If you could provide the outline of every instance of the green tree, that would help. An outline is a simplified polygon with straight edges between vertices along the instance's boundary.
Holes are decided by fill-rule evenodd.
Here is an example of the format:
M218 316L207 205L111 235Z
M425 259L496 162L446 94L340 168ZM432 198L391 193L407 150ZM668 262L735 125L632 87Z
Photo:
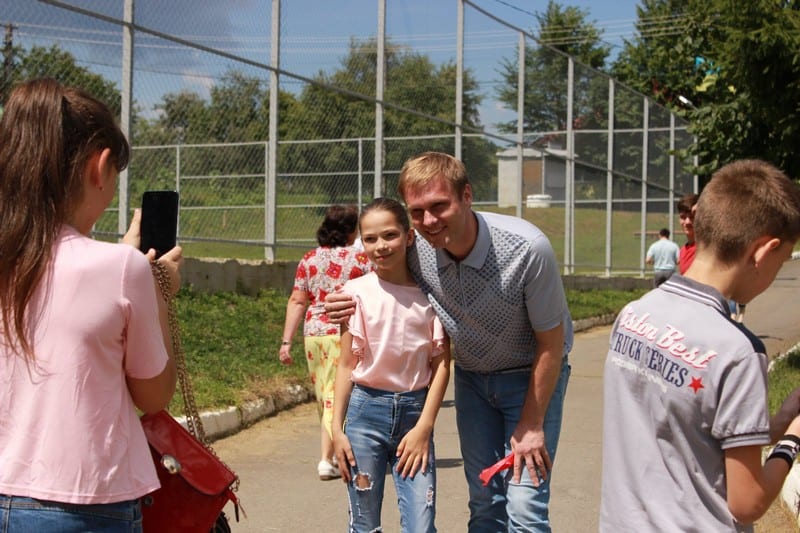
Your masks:
M30 79L46 77L55 79L63 84L79 87L88 92L106 104L118 117L121 109L121 95L115 84L77 64L73 55L54 45L49 48L34 46L28 51L22 50L15 54L15 63L11 70L11 85Z
M577 7L564 7L550 0L546 12L537 15L540 30L537 45L525 45L525 85L523 127L526 133L534 133L566 130L567 123L567 94L568 56L573 56L579 63L594 69L602 69L609 54L609 46L602 44L600 31L590 22L586 20L587 12ZM576 69L574 99L576 105L573 114L576 127L595 127L602 118L596 111L605 107L603 92L607 82L605 78L593 75L593 71L585 69ZM518 89L518 60L515 56L503 59L500 70L503 81L498 90L498 98L509 110L516 110ZM517 119L497 126L509 134L517 131Z
M161 103L157 104L155 108L159 115L157 119L150 121L142 121L140 130L136 131L135 137L138 144L184 144L210 142L214 139L211 135L209 115L206 101L196 93L186 90L176 93L169 93L164 96Z
M573 58L573 87L572 128L577 132L584 129L605 129L607 120L608 81L606 76L599 73L609 54L609 47L601 42L601 32L588 20L586 11L575 7L564 7L550 0L544 13L537 14L539 29L536 43L529 40L525 47L525 72L523 127L526 145L556 148L566 148L566 131L568 127L568 79L569 57ZM575 136L575 153L579 155L576 171L576 190L580 197L593 198L605 187L603 179L600 187L593 185L592 171L579 163L593 164L601 168L607 167L605 142L597 142L597 134ZM519 60L515 55L502 60L499 72L503 80L497 91L497 97L509 110L516 111L519 89L518 78ZM519 120L515 118L497 126L502 131L509 134L516 133Z
M269 113L269 90L264 80L232 69L224 75L220 82L211 88L208 100L196 93L186 90L165 95L154 107L157 117L149 120L141 120L135 133L137 142L141 144L164 144L234 143L239 142L267 141L268 137ZM283 116L295 103L295 97L290 93L281 90L279 94L279 116ZM279 123L279 135L285 135L286 125Z
M225 74L219 83L211 87L209 100L190 90L167 94L154 108L157 114L156 118L136 121L134 138L139 145L181 145L180 160L176 161L175 149L151 152L137 169L136 177L131 177L131 187L143 190L170 180L174 183L175 167L179 162L182 174L204 177L187 183L182 190L182 205L205 205L248 204L264 194L265 151L263 143L268 140L269 118L269 92L265 82L259 78L233 70ZM279 116L284 116L294 103L294 96L282 91L279 95Z
M694 88L700 80L694 67L694 57L699 56L704 52L704 43L702 38L693 37L687 40L684 36L689 19L688 8L689 0L642 0L642 4L636 7L637 13L636 34L632 40L625 40L623 48L612 67L612 72L615 77L627 85L653 98L660 103L667 105L672 104L680 95L690 99L694 94Z
M237 142L263 140L268 139L269 111L269 92L263 80L258 78L247 76L241 72L231 71L224 76L221 83L214 85L211 89L211 100L209 108L210 135L217 142Z
M302 91L290 119L289 136L294 139L366 139L362 169L374 169L373 139L375 134L375 105L369 98L375 96L377 61L377 47L374 38L365 41L351 40L349 55L342 59L341 68L331 73L319 72L315 78L316 84L308 84ZM435 65L427 56L413 52L404 46L386 43L386 91L383 101L398 107L409 109L451 122L455 119L455 64ZM310 173L333 173L316 182L322 184L319 190L334 201L352 201L355 196L354 175L358 167L358 145L352 142L335 145L311 145L287 147L283 161L288 167ZM427 139L386 142L385 169L398 169L409 156L427 150L453 151L453 126L387 105L384 117L385 136L450 135L446 140ZM463 112L465 126L479 129L477 83L471 73L465 73ZM473 142L469 157L474 159L474 168L489 168L484 162L490 160L494 149L487 142ZM388 181L384 194L393 195L395 189L393 181ZM326 85L333 85L364 97L329 89ZM465 164L470 164L465 155ZM341 193L349 188L350 193ZM371 184L365 186L371 191Z
M640 22L659 16L673 16L673 26L679 26L682 31L659 35L658 31L642 35L644 26L640 26L638 38L627 44L614 69L615 73L628 83L643 89L650 87L650 94L684 112L692 124L691 130L698 140L692 151L699 157L700 165L696 172L705 177L724 164L739 158L758 157L772 162L794 177L800 176L800 155L796 150L800 137L798 102L800 98L800 1L755 0L735 3L722 0L695 2L672 0L647 0L639 14Z

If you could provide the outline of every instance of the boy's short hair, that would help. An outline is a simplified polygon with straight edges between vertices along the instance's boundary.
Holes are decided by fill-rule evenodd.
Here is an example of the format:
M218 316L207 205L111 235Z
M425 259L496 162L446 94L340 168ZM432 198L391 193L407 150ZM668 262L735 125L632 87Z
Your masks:
M677 206L677 210L679 214L687 214L691 213L692 207L698 202L699 195L692 193L687 193L678 201Z
M463 193L469 181L464 164L453 156L440 152L425 152L406 161L401 169L398 186L398 192L404 200L406 191L423 187L436 178L443 177L451 186L453 191L459 196Z
M781 171L769 163L759 160L739 160L724 166L714 173L699 198L694 219L695 236L699 248L706 248L713 251L717 259L727 264L733 263L743 256L748 246L760 237L767 236L794 243L800 236L800 188Z
M670 236L670 230L666 228L662 228L659 232L659 236L669 238Z

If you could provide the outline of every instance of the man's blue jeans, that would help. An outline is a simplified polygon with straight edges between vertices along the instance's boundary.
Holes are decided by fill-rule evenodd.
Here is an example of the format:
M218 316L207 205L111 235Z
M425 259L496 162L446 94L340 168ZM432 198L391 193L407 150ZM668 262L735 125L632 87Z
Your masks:
M545 482L540 479L539 488L533 485L527 468L523 468L520 484L511 483L512 470L506 471L505 476L496 475L485 488L479 478L479 473L510 453L510 440L520 418L521 409L529 387L530 370L501 373L481 374L463 370L456 366L454 376L457 423L465 473L469 489L470 533L507 532L551 532L548 511L552 471ZM548 453L554 462L560 433L564 400L570 373L569 361L564 357L560 376L548 406L543 426Z
M106 504L84 505L66 504L23 497L0 495L0 532L65 533L97 532L112 533L142 533L142 518L139 500L128 501Z
M398 459L396 455L397 448L405 434L415 426L422 412L427 394L427 389L412 392L394 393L356 385L353 389L347 411L345 423L345 433L349 439L356 461L356 467L350 469L352 478L347 487L350 506L350 532L369 532L377 530L381 524L381 512L387 468L387 464L391 469L398 499L402 531L410 533L425 533L434 532L436 477L434 458L433 433L430 438L427 470L403 479L396 470Z

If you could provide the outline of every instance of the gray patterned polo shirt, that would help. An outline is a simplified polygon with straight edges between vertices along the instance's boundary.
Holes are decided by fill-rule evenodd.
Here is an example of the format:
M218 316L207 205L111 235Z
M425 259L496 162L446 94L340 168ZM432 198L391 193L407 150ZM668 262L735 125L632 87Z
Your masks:
M762 340L730 317L726 300L716 289L675 273L667 282L626 306L620 313L611 332L604 370L602 491L599 525L599 532L644 531L690 532L753 531L753 526L736 523L728 508L725 450L737 447L767 445L770 441L770 420L767 403L767 358Z
M558 266L549 240L537 227L520 218L481 212L475 214L478 224L477 242L465 260L458 262L442 249L435 249L419 234L409 252L408 262L414 276L431 303L453 342L455 363L464 370L486 373L531 366L535 355L535 330L547 331L563 323L565 336L564 357L568 354L573 341L572 322L567 306Z

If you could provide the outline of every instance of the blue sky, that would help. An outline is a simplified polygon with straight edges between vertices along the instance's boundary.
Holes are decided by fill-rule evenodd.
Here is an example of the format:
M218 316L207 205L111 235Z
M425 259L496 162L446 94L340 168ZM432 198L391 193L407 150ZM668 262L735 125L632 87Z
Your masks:
M136 23L264 64L269 64L271 0L136 0ZM320 71L331 72L339 68L341 59L347 53L350 39L365 39L376 34L378 0L284 0L282 8L281 68L309 77ZM57 44L68 49L85 65L111 79L119 80L121 50L118 26L85 18L55 7L30 0L2 0L4 7L0 12L0 23L16 24L15 43L24 46ZM203 52L188 52L173 43L146 35L139 35L136 40L137 50L135 65L140 71L134 79L137 103L147 111L165 93L189 90L207 96L209 87L234 65L231 61ZM452 60L456 51L456 0L386 0L386 30L389 38L427 55L435 62ZM516 56L517 34L467 6L466 15L465 61L489 95L497 80L497 66L503 58ZM622 39L633 37L637 0L563 0L561 6L577 6L587 13L587 19L604 31L604 40L616 55L622 47ZM546 10L546 0L473 0L477 6L512 25L534 33L537 28L535 13ZM123 0L63 0L73 6L99 11L111 17L121 17ZM481 112L488 117L497 114L497 106L488 98ZM282 78L288 88L295 82Z

